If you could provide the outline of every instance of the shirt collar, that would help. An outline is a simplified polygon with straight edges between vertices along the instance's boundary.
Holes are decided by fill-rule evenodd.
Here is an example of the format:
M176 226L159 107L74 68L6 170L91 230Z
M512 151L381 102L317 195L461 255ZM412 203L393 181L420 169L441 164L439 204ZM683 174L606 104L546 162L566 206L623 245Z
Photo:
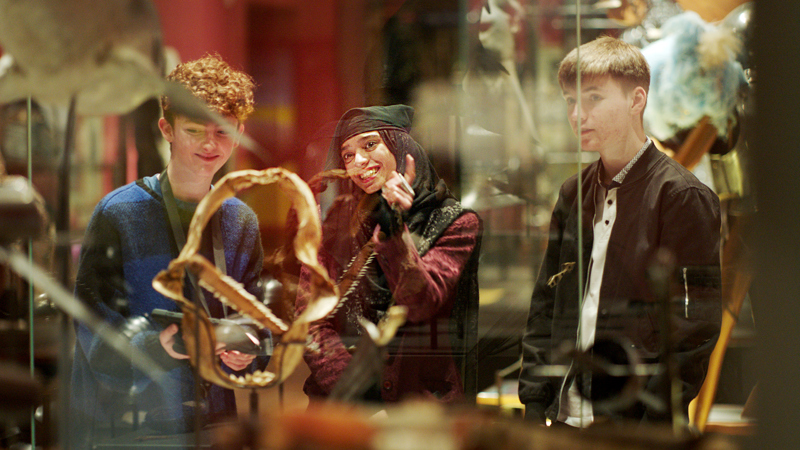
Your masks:
M646 139L643 145L640 149L636 154L617 175L613 178L611 183L607 186L604 186L601 179L601 174L598 170L598 183L603 186L607 189L611 189L620 186L624 180L630 170L633 166L640 158L651 143L651 139L646 135Z

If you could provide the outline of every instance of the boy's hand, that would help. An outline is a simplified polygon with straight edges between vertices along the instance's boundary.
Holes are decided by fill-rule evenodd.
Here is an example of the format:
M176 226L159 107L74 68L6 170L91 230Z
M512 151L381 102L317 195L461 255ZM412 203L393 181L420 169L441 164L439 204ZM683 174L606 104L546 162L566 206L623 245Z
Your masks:
M179 330L179 326L173 323L160 332L159 337L159 341L164 349L172 358L181 360L182 359L188 359L189 355L179 353L173 349L176 342L176 335Z
M222 351L219 355L222 362L234 371L239 371L245 369L255 359L255 355L247 354L234 350L229 351Z

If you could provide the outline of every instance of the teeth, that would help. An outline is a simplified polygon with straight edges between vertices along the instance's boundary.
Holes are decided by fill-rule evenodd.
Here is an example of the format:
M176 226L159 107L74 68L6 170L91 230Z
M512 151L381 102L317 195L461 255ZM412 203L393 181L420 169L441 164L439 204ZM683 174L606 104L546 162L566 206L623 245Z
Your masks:
M376 168L372 168L374 169L371 169L362 173L359 177L363 180L370 177L375 175L378 171L378 169Z
M266 371L262 371L256 370L253 374L249 373L242 376L238 376L231 374L227 374L230 380L244 386L263 386L275 379L275 375L273 373Z

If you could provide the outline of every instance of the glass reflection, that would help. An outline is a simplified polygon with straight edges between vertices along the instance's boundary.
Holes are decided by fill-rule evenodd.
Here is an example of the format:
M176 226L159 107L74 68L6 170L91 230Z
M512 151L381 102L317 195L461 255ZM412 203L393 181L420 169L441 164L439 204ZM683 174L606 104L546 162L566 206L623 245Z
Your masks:
M392 156L383 159L354 154L353 162L369 161L356 178L335 180L317 196L326 234L322 260L334 282L346 281L353 266L356 280L343 292L345 301L335 314L314 325L301 367L280 387L290 393L290 407L325 398L401 402L406 394L503 406L503 412L521 416L527 401L518 401L519 364L533 295L540 288L569 291L571 302L552 321L560 335L526 353L523 377L535 367L537 376L558 380L569 373L563 389L557 381L547 395L581 395L575 411L591 403L595 412L668 409L667 388L656 390L672 369L662 364L665 348L679 356L677 369L692 386L681 394L680 412L699 389L696 409L689 409L689 419L701 430L715 402L744 404L755 382L749 363L754 329L749 285L753 279L747 231L757 203L748 175L755 71L749 46L751 1L713 17L696 1L441 0L432 2L334 2L315 8L341 20L334 25L298 5L226 4L226 15L249 25L247 36L226 36L223 48L251 70L266 105L257 105L248 127L265 147L249 155L233 154L228 163L210 165L216 181L227 171L281 166L299 174L314 187L313 175L323 168L347 169L340 148L331 149L336 120L350 106L409 104L415 119L399 146L414 147L415 180L406 179L409 164L382 130L379 137ZM559 188L580 169L598 164L598 154L580 151L594 144L576 139L578 102L583 120L591 120L594 98L567 94L558 82L558 64L576 46L610 34L642 50L652 72L643 127L658 151L686 167L719 197L721 278L692 257L705 252L697 249L708 241L688 235L654 266L654 253L621 264L604 264L631 276L624 283L634 292L608 293L605 281L599 288L595 343L581 342L575 325L594 281L607 278L595 271L593 246L614 188L598 187L594 175L581 180L585 226L578 232L563 232L562 245L580 248L586 262L572 267L578 258L551 261L553 211L569 211ZM172 247L154 231L152 214L135 216L147 236L109 247L101 242L113 233L103 230L84 238L95 206L107 193L135 178L157 194L163 191L152 177L164 169L161 155L170 155L158 128L158 107L154 97L137 114L96 116L110 108L130 109L131 99L146 88L139 77L121 77L135 86L75 117L74 153L64 151L67 108L34 99L30 114L20 101L3 104L0 127L8 174L24 174L26 151L33 153L31 179L49 213L64 220L58 234L41 237L26 253L69 290L83 290L87 269L80 269L80 251L117 264L126 245ZM237 244L231 265L249 257L248 291L273 290L262 297L278 318L290 324L302 312L308 277L302 263L286 252L298 227L289 204L272 190L254 190L239 197L256 213L258 223L248 222L256 238ZM3 297L12 359L23 353L18 325L32 309L35 346L31 355L47 381L71 376L57 372L54 354L81 366L81 338L101 333L80 324L75 355L58 349L61 334L72 349L72 330L65 331L44 288L29 289L26 277L9 271ZM91 421L104 435L115 438L158 431L148 427L146 412L154 410L138 398L155 385L130 356L98 358L102 368L145 381L83 398L86 411L116 410ZM162 326L136 320L151 311L132 306L131 296L144 295L136 286L149 286L155 273L138 275L136 283L105 268L90 275L108 286L102 297L87 302L111 321L110 342L141 343L136 336L160 332ZM156 396L156 403L180 405L162 416L164 422L208 404L195 399L209 397L204 383L183 383L195 377L187 367L159 387L171 395ZM611 228L607 258L619 247L652 245L632 229L659 204L645 201L631 220L623 212L625 180L614 198L619 218ZM439 258L434 252L441 239L457 238L446 230L474 216L464 236L463 261L435 263L436 271L419 262ZM448 189L436 211L454 202L467 211L452 223L414 209L420 195L438 197L440 180ZM379 248L392 246L378 237L362 263L358 259L380 222L382 231L409 228L387 240L402 240L393 249L398 257L381 259ZM249 343L256 336L262 367L274 342L246 327L220 340ZM721 294L723 323L716 344L703 319L718 313L701 299ZM691 37L716 50L717 67L700 64L701 52L680 53ZM407 304L406 322L388 339L390 306ZM388 196L404 213L366 202L381 195L372 183L398 190ZM202 24L180 29L170 17L161 18L171 37L198 34ZM666 230L697 216L685 205L673 209ZM394 161L395 170L413 188L410 210L400 181L382 170ZM65 428L88 429L83 412L58 419ZM146 59L176 55L172 48L147 44ZM102 339L88 346L102 356L120 353ZM213 261L213 232L203 238L204 256ZM145 36L153 37L153 8L146 8ZM682 364L684 351L702 355L699 364ZM428 170L435 185L420 189L418 177ZM178 204L184 229L195 211ZM161 297L157 306L176 313L177 303ZM225 316L215 298L208 297L212 316ZM8 56L14 56L6 35L0 31L0 43ZM66 85L57 82L41 84L49 95ZM11 228L23 229L21 216L10 212ZM583 77L583 90L608 88ZM55 406L41 409L51 430ZM32 125L32 149L26 150L25 126ZM242 396L225 411L248 409ZM120 93L119 85L102 80L93 83ZM279 402L260 405L262 411L281 410ZM436 309L414 310L435 297ZM294 309L295 292L300 283L300 311ZM530 354L548 353L532 366ZM96 385L108 384L106 377L93 375ZM324 129L307 144L309 130ZM668 279L668 291L651 283ZM0 84L9 66L0 64ZM668 301L671 321L661 314Z

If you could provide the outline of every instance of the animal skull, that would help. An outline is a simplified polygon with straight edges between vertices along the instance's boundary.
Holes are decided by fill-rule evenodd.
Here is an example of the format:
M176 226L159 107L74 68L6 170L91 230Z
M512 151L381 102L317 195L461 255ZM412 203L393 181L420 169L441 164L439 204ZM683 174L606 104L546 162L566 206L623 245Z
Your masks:
M225 388L239 388L268 387L284 381L296 368L302 357L310 322L326 317L336 306L340 299L339 289L329 277L326 270L318 263L318 251L321 241L321 225L314 197L309 187L298 175L281 168L271 168L260 171L244 170L230 173L221 179L199 204L190 225L186 244L176 259L153 279L153 286L157 291L179 303L184 314L182 323L183 335L191 363L195 365L201 378ZM297 259L310 269L311 279L308 307L288 325L233 279L224 275L204 257L198 254L202 233L211 218L225 200L233 196L239 191L257 185L265 185L277 183L290 197L297 214L298 228L293 244ZM224 303L280 337L267 369L243 377L224 373L215 352L217 343L213 327L205 311L197 307L183 296L183 283L186 269L196 275L200 285L214 294Z

